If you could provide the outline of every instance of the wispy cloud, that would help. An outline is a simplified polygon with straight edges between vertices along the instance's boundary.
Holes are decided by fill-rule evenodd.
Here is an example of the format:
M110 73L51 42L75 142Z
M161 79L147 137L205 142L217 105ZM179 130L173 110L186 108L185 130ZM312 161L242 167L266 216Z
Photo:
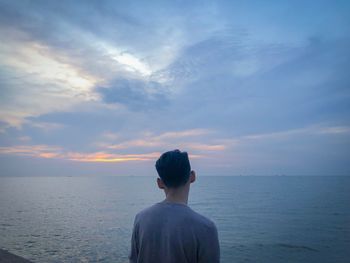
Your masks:
M53 159L61 159L80 162L112 162L119 163L117 162L140 161L149 161L159 157L160 153L156 152L141 154L118 154L102 152L85 153L73 152L65 152L62 148L57 146L39 145L18 145L16 146L12 146L0 147L0 154L13 155L26 156L38 158Z
M200 136L205 135L207 135L214 132L208 129L191 129L189 130L177 131L167 132L160 134L155 138L161 139L160 140L168 139L172 139L192 137ZM155 136L152 137L154 138L156 137Z
M102 152L91 153L87 154L79 153L70 153L72 152L66 154L63 158L74 161L83 162L112 162L116 163L120 162L139 161L153 161L160 156L160 153L156 152L152 153L140 154L114 154Z
M268 133L257 134L247 135L240 137L241 140L268 140L288 138L299 135L334 135L345 134L349 135L350 133L350 127L348 126L310 126L308 127L288 130L276 132Z
M208 151L222 151L226 149L227 147L226 145L222 144L213 144L195 143L190 143L188 144L183 144L182 146L187 148L191 150Z
M103 150L83 152L68 151L59 146L39 145L26 145L4 146L0 147L0 154L9 155L24 156L45 159L55 159L68 160L76 162L103 163L113 163L132 162L155 161L161 154L160 150L168 150L178 148L189 151L191 158L202 160L208 160L204 165L208 165L211 163L213 167L219 166L224 167L232 167L232 156L237 161L239 159L241 164L246 163L241 156L250 156L249 159L254 159L259 152L253 153L249 153L248 149L253 145L256 150L263 145L276 144L274 143L283 141L286 145L287 148L288 142L317 136L322 138L326 138L344 136L348 136L350 132L349 126L333 126L315 125L307 127L276 132L255 134L231 137L225 137L219 136L213 130L203 129L196 129L184 130L176 132L166 132L158 134L147 132L143 132L143 139L137 139L129 140L116 144L111 144L112 141L119 140L126 136L111 131L102 133L102 137L108 141L103 145L97 145L98 148L103 148ZM19 137L19 141L30 142L29 137ZM274 158L266 156L265 161L273 162ZM125 151L128 153L117 153L114 151ZM259 162L263 162L264 158L259 158ZM210 143L202 143L206 141Z
M0 152L1 154L14 155L26 156L37 157L48 158L59 157L61 154L62 148L57 146L39 145L19 145L15 146L1 146L0 148Z
M31 137L27 136L21 136L17 139L20 141L25 142L31 141Z
M161 154L160 152L138 153L130 154L126 154L110 153L101 151L88 153L65 151L62 147L45 145L18 145L14 146L0 146L0 154L9 155L25 156L29 157L49 159L60 159L79 162L106 163L117 163L135 161L155 161ZM190 158L202 158L203 156L196 154L190 154Z
M101 147L109 149L120 150L124 149L147 148L151 148L155 149L158 148L165 149L178 148L187 149L190 151L221 151L225 149L225 145L221 145L217 143L213 139L209 140L214 142L208 143L199 142L208 135L215 133L211 130L205 129L191 129L189 130L185 130L173 132L165 132L160 134L156 134L148 132L143 133L141 138L134 139L130 140L126 140L116 144L106 143L101 142L96 144Z
M241 146L250 145L256 143L262 143L272 144L283 141L286 142L292 140L297 140L297 138L305 138L319 136L321 139L327 136L331 137L348 136L350 135L350 126L331 126L317 125L307 126L308 127L278 131L274 132L260 133L251 134L239 136L234 136L223 138L217 138L216 143L217 141L218 145L213 145L213 148L217 148L223 150L235 149L236 146Z
M24 124L41 130L47 132L54 130L56 130L64 128L64 125L60 123L47 122L41 121L24 120Z

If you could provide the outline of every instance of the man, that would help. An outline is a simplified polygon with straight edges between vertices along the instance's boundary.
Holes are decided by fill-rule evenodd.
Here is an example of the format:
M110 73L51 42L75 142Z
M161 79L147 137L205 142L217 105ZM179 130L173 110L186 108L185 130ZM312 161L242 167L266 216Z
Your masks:
M190 184L194 182L196 178L195 172L191 170L188 154L177 150L166 152L158 159L155 166L159 176L157 183L159 188L164 190L166 197L163 201L143 210L137 214L135 218L131 242L131 251L129 257L131 263L218 263L220 260L220 253L217 230L215 225L212 221L197 213L187 206Z

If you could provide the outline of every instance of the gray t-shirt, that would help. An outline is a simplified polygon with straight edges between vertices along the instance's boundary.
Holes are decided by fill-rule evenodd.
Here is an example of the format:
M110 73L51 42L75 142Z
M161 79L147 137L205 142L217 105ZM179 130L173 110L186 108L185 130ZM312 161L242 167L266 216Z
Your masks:
M218 263L220 260L220 251L217 230L215 224L205 217L197 213L185 204L174 203L163 201L145 209L136 215L133 230L131 242L131 249L129 257L131 263Z

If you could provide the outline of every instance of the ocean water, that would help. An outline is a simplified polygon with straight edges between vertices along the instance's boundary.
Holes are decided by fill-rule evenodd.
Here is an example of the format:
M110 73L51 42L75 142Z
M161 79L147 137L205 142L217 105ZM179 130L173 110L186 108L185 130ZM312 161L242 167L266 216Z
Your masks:
M221 177L217 176L203 177L199 176L191 189L189 204L194 210L212 219L217 225L220 242L222 263L244 262L350 262L350 177L330 176L326 177L256 176ZM137 211L164 199L163 193L157 188L153 177L110 177L97 176L93 177L0 177L0 248L37 262L127 262L133 218Z

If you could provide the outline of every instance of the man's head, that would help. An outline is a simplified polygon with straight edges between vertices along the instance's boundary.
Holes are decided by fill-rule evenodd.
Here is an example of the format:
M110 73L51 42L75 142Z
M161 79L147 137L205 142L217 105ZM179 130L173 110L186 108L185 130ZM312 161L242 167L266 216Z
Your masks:
M180 187L184 185L189 181L191 173L191 168L187 152L182 152L178 150L174 150L163 153L157 161L155 165L157 171L159 176L164 184L168 188L176 188Z

